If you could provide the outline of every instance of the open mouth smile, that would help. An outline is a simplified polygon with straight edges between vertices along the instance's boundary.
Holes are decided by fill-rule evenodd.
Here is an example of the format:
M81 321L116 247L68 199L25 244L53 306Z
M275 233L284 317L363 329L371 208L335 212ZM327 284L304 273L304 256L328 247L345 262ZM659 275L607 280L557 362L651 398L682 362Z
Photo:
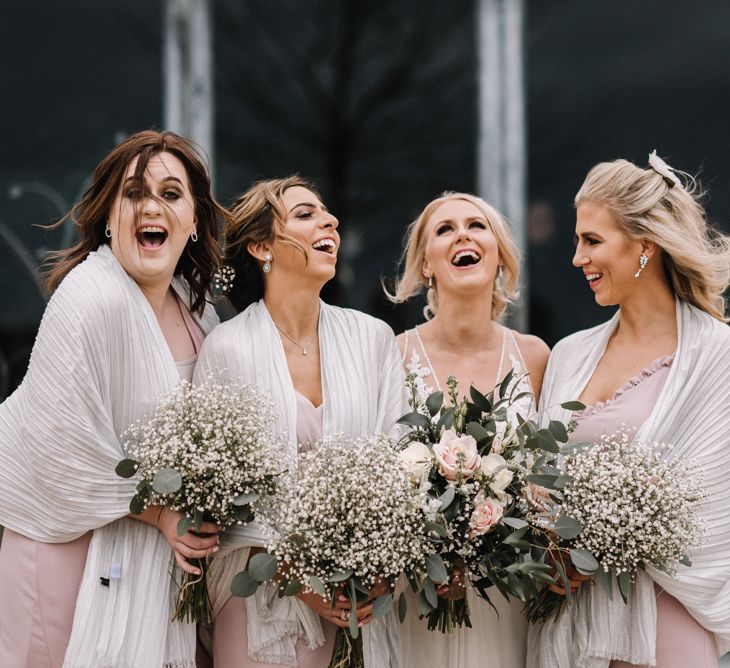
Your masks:
M586 273L585 276L586 280L588 281L591 288L594 288L598 283L602 277L602 273Z
M451 260L451 264L456 267L466 267L476 265L481 259L481 255L473 249L464 249L455 253Z
M154 250L160 248L165 242L168 236L168 232L162 226L148 225L144 225L137 230L136 237L139 244L143 249Z
M334 239L330 237L325 237L327 238L320 239L311 244L313 249L333 256L336 255L337 246Z

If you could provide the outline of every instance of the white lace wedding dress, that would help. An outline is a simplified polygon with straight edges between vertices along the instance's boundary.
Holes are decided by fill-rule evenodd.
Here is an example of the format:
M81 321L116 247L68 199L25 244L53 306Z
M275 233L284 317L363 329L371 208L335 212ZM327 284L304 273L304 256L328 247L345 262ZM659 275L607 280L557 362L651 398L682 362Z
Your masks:
M489 591L497 613L469 587L467 593L472 627L445 634L427 629L427 621L417 616L417 598L407 586L408 613L401 629L403 668L525 668L526 652L527 624L521 612L523 605L519 600L507 602L493 586ZM403 362L406 373L414 373L420 399L424 400L431 392L442 389L435 375L427 352L416 328L405 333ZM495 381L504 377L510 369L514 370L514 383L519 385L519 391L533 392L529 377L524 375L526 366L512 331L503 327L503 338L499 369ZM525 416L534 409L531 397L524 397L516 408ZM486 382L482 389L491 389ZM465 393L469 388L460 388Z

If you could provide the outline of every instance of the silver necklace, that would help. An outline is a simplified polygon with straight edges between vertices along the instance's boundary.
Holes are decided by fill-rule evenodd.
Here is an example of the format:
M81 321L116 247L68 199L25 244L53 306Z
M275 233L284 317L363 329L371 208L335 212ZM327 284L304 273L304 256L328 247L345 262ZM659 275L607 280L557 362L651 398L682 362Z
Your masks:
M422 350L431 375L435 381L438 391L443 391L430 359L419 333L419 325L415 329L415 333ZM503 332L501 350L499 364L496 375L495 386L501 382L501 375L504 363L506 349L507 331L506 327L502 327Z
M302 344L297 341L292 337L277 324L274 322L275 326L282 334L299 348L301 352L304 356L308 355L311 347L312 341L311 339Z

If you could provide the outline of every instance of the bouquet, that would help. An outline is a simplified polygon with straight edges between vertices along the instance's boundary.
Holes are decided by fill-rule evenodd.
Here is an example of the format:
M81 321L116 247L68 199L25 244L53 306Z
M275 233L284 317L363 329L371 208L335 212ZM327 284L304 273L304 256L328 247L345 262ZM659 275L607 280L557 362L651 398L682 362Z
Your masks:
M447 632L462 626L471 626L466 595L455 599L439 596L437 587L452 582L457 572L490 604L488 589L493 586L506 597L516 597L525 600L538 594L535 582L552 582L551 569L539 553L536 559L528 539L524 507L519 501L528 482L532 468L560 449L559 442L567 442L568 435L563 423L553 422L544 430L518 413L519 402L531 394L520 391L511 371L487 396L471 387L470 399L458 397L456 379L448 378L450 406L445 406L443 392L435 392L422 402L413 375L408 376L412 411L399 420L411 428L402 441L401 459L409 466L414 484L422 494L432 551L427 558L426 578L410 578L411 586L418 595L419 616L428 618L428 629Z
M424 570L425 556L429 548L418 491L413 488L393 442L383 436L353 439L341 434L322 441L302 456L300 470L280 496L280 512L272 512L276 527L268 552L258 554L250 559L247 569L236 576L231 588L234 595L251 596L260 583L274 578L278 574L280 595L295 595L304 589L315 592L334 605L341 593L350 600L349 628L338 631L331 667L363 667L362 644L356 613L357 606L368 600L369 592L380 583L387 582L392 586L401 573ZM394 595L389 592L374 600L374 617L384 616L391 608Z
M284 451L285 445L274 433L274 416L271 404L252 387L227 387L211 383L194 387L185 380L161 398L152 418L148 422L135 424L124 435L125 449L133 458L123 460L117 465L116 474L128 478L138 474L137 492L130 502L130 512L137 515L152 505L165 505L184 514L177 527L180 537L192 528L198 531L203 521L215 522L223 528L252 521L259 500L276 492L281 457L276 450ZM186 621L211 623L211 613L205 578L207 565L204 560L196 560L201 574L196 576L185 573L181 583L174 617Z
M638 570L648 564L671 575L675 574L679 564L691 565L687 554L699 545L704 528L696 512L704 498L701 477L692 461L664 458L668 446L633 441L626 430L621 429L596 444L578 444L568 451L562 469L541 475L541 484L552 489L534 502L529 518L534 532L540 535L552 562L565 586L566 596L561 596L546 589L529 603L527 612L530 622L542 622L559 612L565 599L570 600L570 590L566 570L571 565L582 574L594 575L610 593L615 579L623 600L627 601Z

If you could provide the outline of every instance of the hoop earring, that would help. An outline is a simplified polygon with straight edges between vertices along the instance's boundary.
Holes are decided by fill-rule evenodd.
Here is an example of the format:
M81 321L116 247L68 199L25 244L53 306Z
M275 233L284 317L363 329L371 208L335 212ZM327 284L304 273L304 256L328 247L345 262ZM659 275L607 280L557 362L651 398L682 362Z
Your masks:
M273 259L273 257L271 253L267 253L265 256L265 262L262 269L264 273L269 273L271 270L271 263Z
M107 223L105 227L105 229L104 233L106 237L110 239L112 236L108 223Z
M198 241L198 239L197 228L194 228L194 230L190 237L191 241L194 243Z
M645 253L640 254L639 262L640 266L638 271L634 275L635 278L639 278L643 270L646 266L648 262L649 258Z

